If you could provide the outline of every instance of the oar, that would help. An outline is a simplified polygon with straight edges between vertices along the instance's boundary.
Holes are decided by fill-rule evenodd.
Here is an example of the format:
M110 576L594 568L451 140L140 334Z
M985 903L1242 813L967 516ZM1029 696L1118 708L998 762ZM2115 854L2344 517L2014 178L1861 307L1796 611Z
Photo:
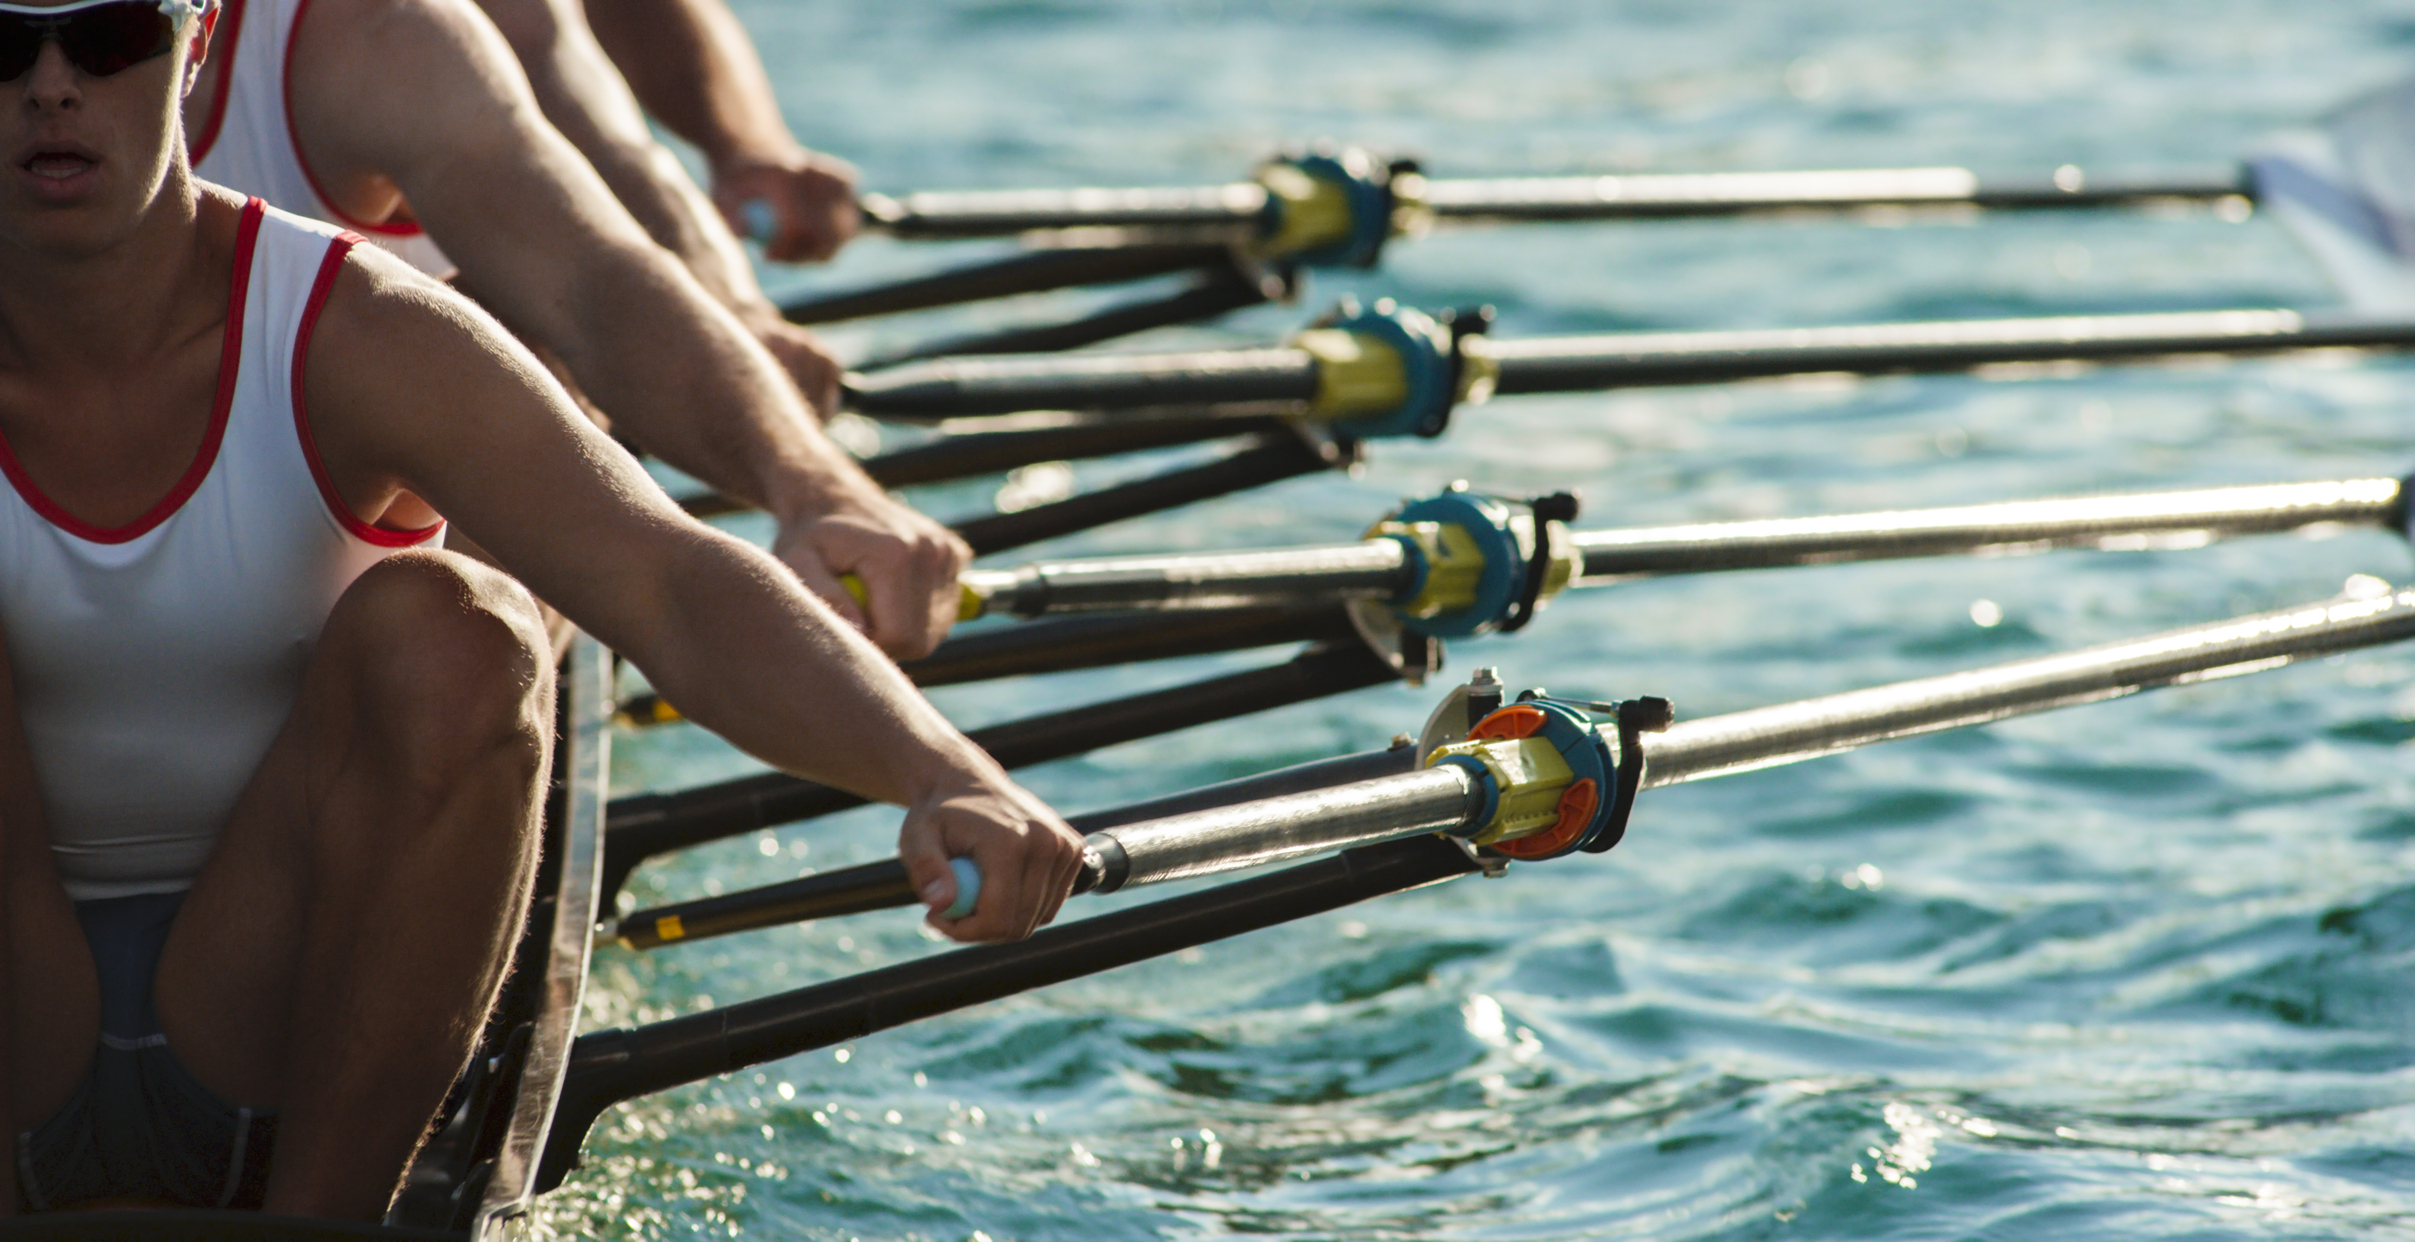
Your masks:
M1041 626L986 630L952 638L930 657L902 665L917 684L928 686L1212 653L1287 642L1346 639L1352 622L1338 607L1376 605L1395 625L1436 637L1463 637L1507 628L1563 591L1642 577L1931 556L2025 553L2072 546L2116 550L2197 545L2217 539L2331 526L2406 529L2404 482L2373 478L1994 503L1934 509L1583 531L1545 513L1546 557L1537 562L1534 503L1453 489L1386 515L1362 541L1305 547L1050 561L1002 570L971 569L961 577L960 622L993 616L1054 619ZM623 704L630 724L667 723L679 713L649 694Z
M1557 592L1655 576L1927 556L2024 553L2070 547L2121 549L2199 546L2214 539L2336 526L2405 530L2406 485L2380 478L2017 502L1837 516L1572 532L1545 511L1543 556L1536 556L1534 507L1454 489L1405 507L1360 543L1280 550L1059 562L967 574L967 609L1077 614L1040 625L1112 620L1121 627L1099 655L1137 657L1150 609L1178 632L1202 618L1230 617L1236 644L1289 617L1340 627L1342 618L1313 611L1313 604L1356 603L1356 631L1430 644L1399 664L1424 666L1443 640L1517 629ZM630 857L641 832L649 854L857 804L854 798L774 774L681 794L650 795L614 803L612 853ZM850 883L816 878L669 908L672 929L731 931L790 920L788 910L823 911L832 883L852 894ZM1009 762L1031 761L1027 742L984 742ZM651 914L623 923L633 944L655 936ZM1101 617L1080 617L1090 609L1126 610ZM1027 653L1012 668L1027 672L1035 661ZM655 700L646 709L672 718Z
M885 419L926 421L1033 410L1159 410L1238 405L1320 421L1344 438L1441 433L1455 404L1501 395L1603 391L1622 388L1713 383L1814 373L1878 374L1952 372L2014 364L2129 362L2188 355L2248 355L2331 348L2415 348L2415 319L2273 308L1724 331L1609 334L1507 340L1448 328L1443 321L1384 302L1366 313L1347 306L1329 326L1307 330L1283 346L1244 349L934 360L850 377L846 401L858 412Z
M1986 175L1959 167L1448 179L1425 176L1413 161L1382 163L1358 149L1273 159L1251 181L1199 187L926 192L861 199L867 226L900 238L946 240L1071 230L1124 229L1161 246L1170 238L1220 240L1249 245L1257 255L1312 264L1371 264L1384 239L1439 223L1531 223L1951 207L1999 210L2053 210L2123 208L2194 202L2242 210L2258 193L2251 173L2239 165L2172 171L2089 170L2073 163L2030 174Z
M1251 182L1201 187L932 192L863 198L861 215L869 228L903 238L937 240L1024 235L1044 240L1037 250L880 286L800 297L782 306L791 320L816 323L944 306L1073 286L1122 282L1179 272L1242 276L1234 294L1270 275L1284 280L1296 266L1373 266L1390 238L1420 234L1437 225L1551 223L1780 214L1862 213L1892 220L1906 210L2051 210L2209 206L2227 219L2243 220L2264 191L2255 168L2233 165L2172 171L2091 171L2070 163L2045 172L1996 176L1948 166L1883 169L1438 179L1420 175L1413 161L1379 162L1360 150L1270 160ZM1157 323L1203 318L1264 297L1211 296L1204 290L1156 309ZM1051 331L1095 341L1138 329L1119 319ZM927 347L923 353L984 352L952 346Z
M1499 870L1513 857L1550 858L1614 842L1635 791L1794 762L1879 742L2111 698L2159 686L2241 673L2415 636L2415 591L2339 599L1996 666L1677 724L1644 742L1649 703L1621 711L1618 730L1584 724L1593 705L1521 701L1483 715L1468 742L1422 744L1424 766L1413 772L1133 824L1093 835L1085 855L1085 884L1092 892L1202 876L1340 849L1338 855L1254 879L1046 929L1021 943L966 949L680 1018L582 1036L574 1048L538 1185L558 1184L597 1114L612 1104L1029 990L1480 870ZM1435 732L1447 731L1454 704L1446 700ZM1474 685L1454 693L1461 712L1471 696Z
M1468 492L1462 484L1397 510L1357 542L1291 548L1040 562L1009 570L969 570L963 577L962 619L1118 610L1183 611L1353 601L1388 604L1400 624L1438 636L1459 637L1505 627L1561 590L1649 576L1929 556L2018 553L2065 547L2117 549L2198 545L2219 538L2330 526L2405 527L2405 485L2397 479L2373 478L1993 503L1932 509L1588 531L1567 528L1572 502L1538 515L1535 505Z

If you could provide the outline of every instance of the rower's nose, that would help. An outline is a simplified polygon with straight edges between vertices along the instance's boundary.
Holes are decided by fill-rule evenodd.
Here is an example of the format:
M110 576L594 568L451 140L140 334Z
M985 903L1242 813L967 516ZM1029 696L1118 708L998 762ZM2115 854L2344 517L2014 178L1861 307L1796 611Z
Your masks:
M57 38L46 38L42 44L33 68L28 72L25 89L28 105L40 110L71 110L81 105L82 76L70 62Z

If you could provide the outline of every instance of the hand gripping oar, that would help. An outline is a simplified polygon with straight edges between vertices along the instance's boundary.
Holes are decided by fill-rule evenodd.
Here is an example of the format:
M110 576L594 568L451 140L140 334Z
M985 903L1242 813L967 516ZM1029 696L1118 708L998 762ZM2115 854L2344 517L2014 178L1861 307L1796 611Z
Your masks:
M1182 410L1235 405L1317 421L1344 438L1441 433L1455 405L1500 395L1586 392L1824 373L1879 374L1955 372L2014 364L2145 361L2176 356L2265 354L2325 348L2415 349L2415 318L2257 309L1697 332L1641 333L1510 339L1447 330L1437 319L1386 302L1365 313L1347 305L1329 322L1279 347L1166 353L1081 354L1041 358L967 357L915 363L850 378L847 400L860 413L891 420L928 421L1035 410Z
M1424 746L1424 766L1410 773L1135 824L1085 851L1092 889L1201 876L1339 849L1341 854L1254 879L1045 929L1021 943L970 948L642 1027L589 1033L575 1045L539 1183L558 1184L595 1116L612 1104L1073 978L1480 870L1499 870L1520 849L1546 858L1577 851L1606 833L1625 788L1645 789L1783 764L1879 742L2124 696L2144 689L2241 673L2415 636L2415 591L2343 598L2064 653L1673 725L1647 741L1637 718L1614 746L1603 728L1575 724L1592 705L1528 701L1483 714L1466 742ZM1590 814L1576 787L1596 780ZM1446 700L1436 732L1447 732L1453 705ZM1464 713L1471 686L1454 694Z

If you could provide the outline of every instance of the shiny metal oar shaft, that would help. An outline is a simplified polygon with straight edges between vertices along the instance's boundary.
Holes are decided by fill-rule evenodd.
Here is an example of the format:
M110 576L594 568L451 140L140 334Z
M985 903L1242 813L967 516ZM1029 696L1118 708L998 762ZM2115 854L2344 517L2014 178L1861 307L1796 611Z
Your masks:
M2215 539L2325 526L2398 526L2405 520L2404 484L2394 479L2359 479L2159 493L2029 501L1932 509L1573 533L1572 540L1582 557L1581 581L1670 574L1960 554L2013 554L2076 546L2111 550L2197 546Z
M1264 186L1245 182L1211 186L918 192L902 196L864 195L860 204L867 228L903 238L936 240L1000 236L1035 231L1080 228L1223 229L1242 239L1257 227L1268 203Z
M2161 686L2261 671L2302 659L2415 638L2415 589L2367 598L2342 598L1997 666L1680 723L1646 743L1643 789L1791 763L1879 742L1989 722L2059 707L2098 702Z
M1484 804L1484 794L1464 768L1441 767L1154 820L1095 832L1085 839L1098 891L1218 874L1379 842L1470 827Z
M2067 164L2041 176L1987 177L1960 167L1693 173L1428 180L1418 186L1419 205L1437 220L1508 223L1513 222L1676 218L1760 213L1938 207L2017 209L2084 209L2188 201L2246 205L2254 187L2237 166L2174 173L2086 171Z
M968 594L983 601L978 615L1010 614L1024 616L1095 610L1189 610L1281 605L1365 598L1391 598L1409 589L1414 571L1405 548L1393 539L1375 539L1346 544L1249 551L1106 558L1037 563L1012 570L969 570L962 579Z

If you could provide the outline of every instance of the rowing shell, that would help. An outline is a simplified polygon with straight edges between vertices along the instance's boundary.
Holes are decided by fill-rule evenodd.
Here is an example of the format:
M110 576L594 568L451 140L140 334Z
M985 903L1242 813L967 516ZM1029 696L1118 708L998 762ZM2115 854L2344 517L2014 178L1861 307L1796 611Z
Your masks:
M470 1067L445 1102L442 1125L415 1161L385 1225L352 1224L219 1211L60 1212L0 1223L0 1242L108 1239L114 1242L233 1239L418 1239L480 1242L523 1235L532 1200L537 1162L554 1119L569 1051L577 1029L599 894L611 712L611 656L599 644L578 636L563 666L553 774L534 900L495 1014Z

